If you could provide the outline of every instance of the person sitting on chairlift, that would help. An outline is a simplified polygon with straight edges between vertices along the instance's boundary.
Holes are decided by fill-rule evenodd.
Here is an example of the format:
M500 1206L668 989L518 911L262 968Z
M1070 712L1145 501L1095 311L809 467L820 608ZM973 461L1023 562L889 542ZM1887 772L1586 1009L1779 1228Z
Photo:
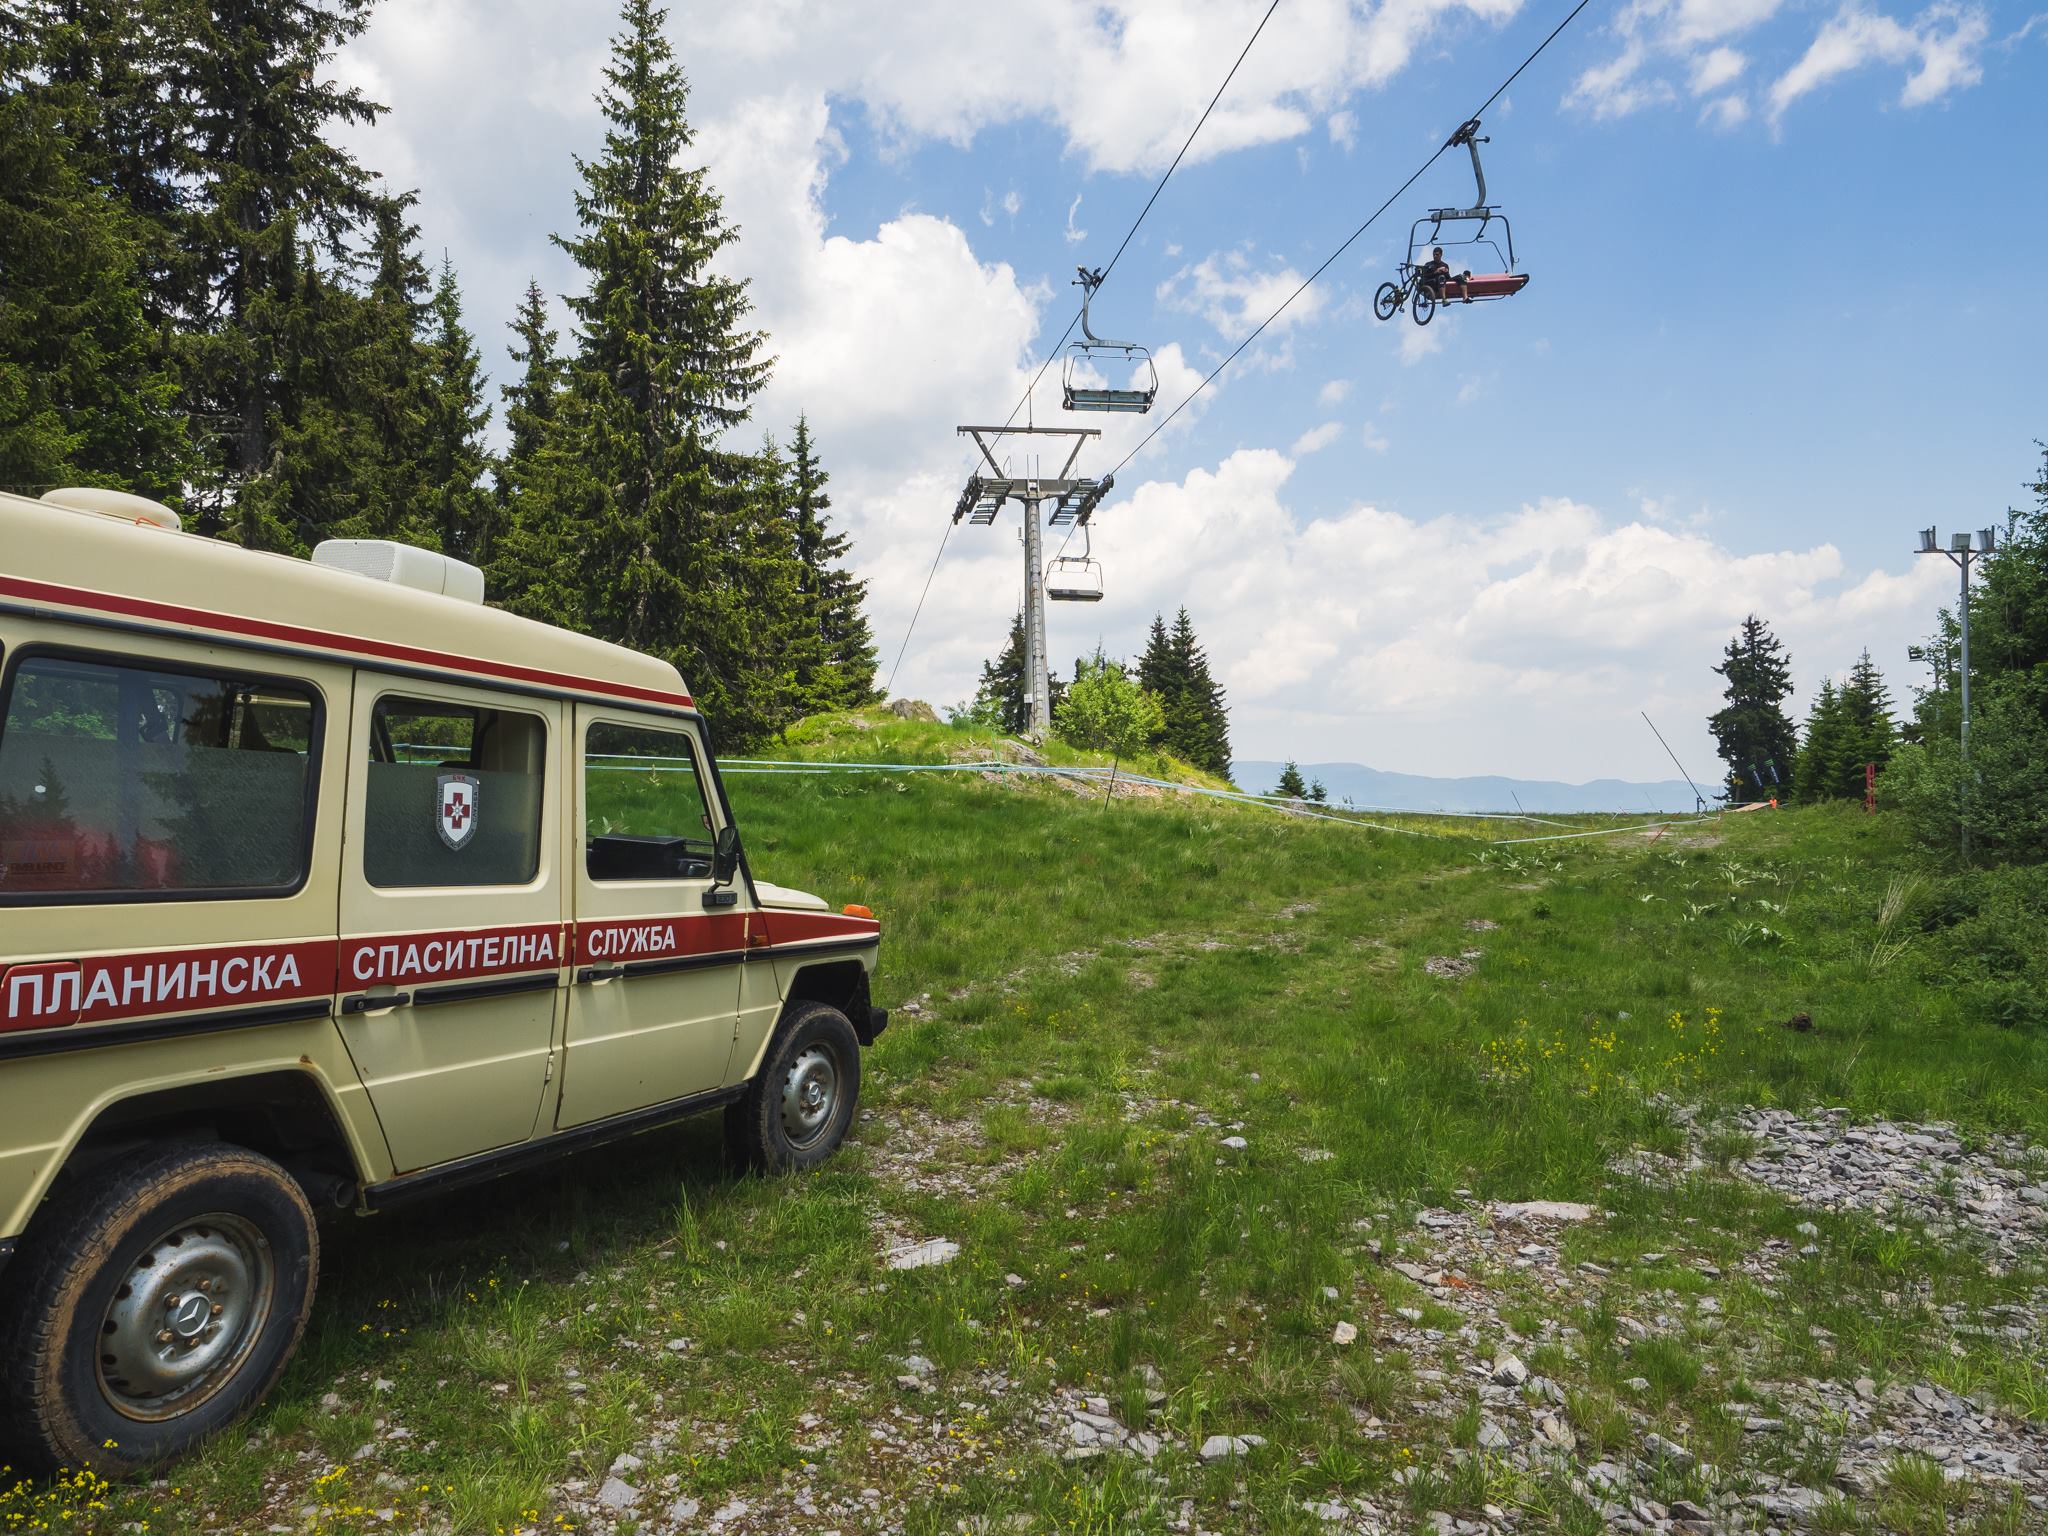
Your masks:
M1455 280L1462 286L1461 298L1466 304L1472 302L1469 289L1470 271L1466 271L1458 278L1454 279L1441 247L1433 247L1431 259L1420 267L1419 277L1426 290L1440 303L1446 301L1445 286Z

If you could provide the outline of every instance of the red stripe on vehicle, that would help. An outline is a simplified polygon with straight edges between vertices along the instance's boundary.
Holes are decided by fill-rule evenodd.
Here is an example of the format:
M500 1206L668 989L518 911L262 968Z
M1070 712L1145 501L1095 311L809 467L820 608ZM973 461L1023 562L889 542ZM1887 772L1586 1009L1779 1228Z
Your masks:
M406 986L560 968L565 954L562 922L521 926L360 937L341 940L340 986L351 989L388 984Z
M776 911L543 923L161 951L87 958L26 960L0 968L0 1032L57 1028L131 1018L259 1006L387 985L406 987L559 969L564 963L628 963L747 951L765 944L798 952L806 942L879 935L877 922L829 914Z
M438 651L144 599L134 598L0 575L0 594L81 608L263 638L368 657L402 661L440 672L473 673L583 692L691 708L694 700L688 695Z
M0 1030L18 1030L258 1005L332 994L335 989L335 945L331 939L299 942L172 951L17 965L0 974Z
M677 915L626 919L582 920L577 926L575 957L577 964L614 963L664 959L745 949L750 915L758 923L759 914L730 913L699 916Z
M874 937L879 935L880 926L877 920L820 912L802 912L773 909L760 914L766 924L771 943L778 946L798 944L817 940Z

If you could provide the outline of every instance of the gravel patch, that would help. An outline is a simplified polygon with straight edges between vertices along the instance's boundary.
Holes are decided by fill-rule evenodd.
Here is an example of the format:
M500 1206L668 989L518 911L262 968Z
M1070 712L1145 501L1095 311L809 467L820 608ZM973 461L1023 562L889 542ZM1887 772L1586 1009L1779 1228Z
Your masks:
M2009 1261L2048 1244L2048 1150L2013 1138L1992 1138L1976 1150L1968 1150L1953 1127L1937 1123L1853 1122L1841 1108L1799 1113L1775 1108L1748 1108L1712 1121L1681 1106L1672 1115L1688 1132L1687 1152L1677 1159L1639 1151L1617 1165L1620 1171L1667 1183L1710 1166L1702 1149L1708 1135L1735 1132L1750 1139L1755 1149L1732 1166L1736 1176L1774 1190L1801 1206L1827 1212L1853 1211L1871 1215L1889 1230L1908 1220L1936 1238L1989 1249Z

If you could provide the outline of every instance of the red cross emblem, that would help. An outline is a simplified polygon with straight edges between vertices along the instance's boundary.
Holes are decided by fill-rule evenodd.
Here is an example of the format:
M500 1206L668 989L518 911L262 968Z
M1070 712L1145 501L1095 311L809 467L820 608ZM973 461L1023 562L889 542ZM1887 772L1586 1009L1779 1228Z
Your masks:
M442 842L452 850L460 850L473 838L479 807L479 782L472 775L448 774L437 777L436 812L436 830Z

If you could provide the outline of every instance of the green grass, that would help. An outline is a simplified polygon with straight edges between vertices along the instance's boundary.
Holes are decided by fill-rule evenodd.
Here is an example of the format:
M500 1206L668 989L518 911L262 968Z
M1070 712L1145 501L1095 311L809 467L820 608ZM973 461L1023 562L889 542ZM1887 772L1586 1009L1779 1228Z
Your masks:
M1681 1143L1652 1094L1710 1105L1813 1104L2048 1138L2048 1040L1970 1025L1918 967L1910 929L1885 902L1913 858L1889 821L1827 811L1744 816L1663 834L1494 848L1511 823L1404 821L1419 837L1333 826L1205 800L1083 798L1060 786L952 775L730 778L756 874L876 909L886 935L876 1000L903 1010L867 1061L866 1115L849 1149L818 1175L773 1181L728 1176L712 1124L689 1124L428 1208L329 1229L320 1301L303 1352L269 1405L157 1486L112 1491L68 1528L403 1530L555 1529L570 1480L593 1492L621 1451L643 1456L641 1530L678 1497L777 1505L808 1488L824 1525L948 1533L970 1517L1025 1515L1034 1531L1165 1531L1185 1497L1211 1529L1312 1530L1302 1502L1352 1492L1418 1511L1516 1504L1533 1530L1598 1530L1599 1514L1564 1486L1458 1450L1479 1434L1463 1383L1371 1342L1397 1306L1454 1329L1459 1317L1377 1262L1366 1245L1413 1246L1415 1209L1473 1199L1585 1199L1608 1214L1565 1238L1568 1259L1614 1270L1601 1302L1578 1310L1496 1278L1502 1318L1527 1337L1552 1321L1570 1330L1522 1353L1564 1387L1582 1461L1628 1453L1637 1434L1620 1404L1734 1455L1783 1455L1715 1415L1753 1378L1936 1378L2042 1414L2048 1395L2025 1365L1882 1299L1920 1287L1938 1304L2021 1301L2038 1274L1992 1275L1971 1257L1849 1217L1821 1217L1821 1250L1771 1299L1735 1280L1742 1257L1805 1218L1763 1192L1713 1176L1669 1189L1613 1178L1618 1153ZM875 715L806 725L777 753L938 762L991 755L992 738ZM1176 1438L1146 1477L1126 1458L1065 1462L1036 1419L1053 1392L1090 1394ZM1620 1321L1707 1292L1694 1261L1720 1265L1721 1326L1632 1339ZM1916 1467L1903 1467L1860 1521L1964 1518ZM951 1265L895 1274L877 1264L880 1230L959 1241ZM1190 1452L1210 1433L1261 1434L1268 1444L1245 1460L1204 1467ZM1469 977L1431 977L1426 959L1484 949ZM929 1393L896 1385L909 1354L934 1362ZM1330 1342L1338 1319L1362 1329L1348 1349ZM909 1129L937 1150L902 1153Z

